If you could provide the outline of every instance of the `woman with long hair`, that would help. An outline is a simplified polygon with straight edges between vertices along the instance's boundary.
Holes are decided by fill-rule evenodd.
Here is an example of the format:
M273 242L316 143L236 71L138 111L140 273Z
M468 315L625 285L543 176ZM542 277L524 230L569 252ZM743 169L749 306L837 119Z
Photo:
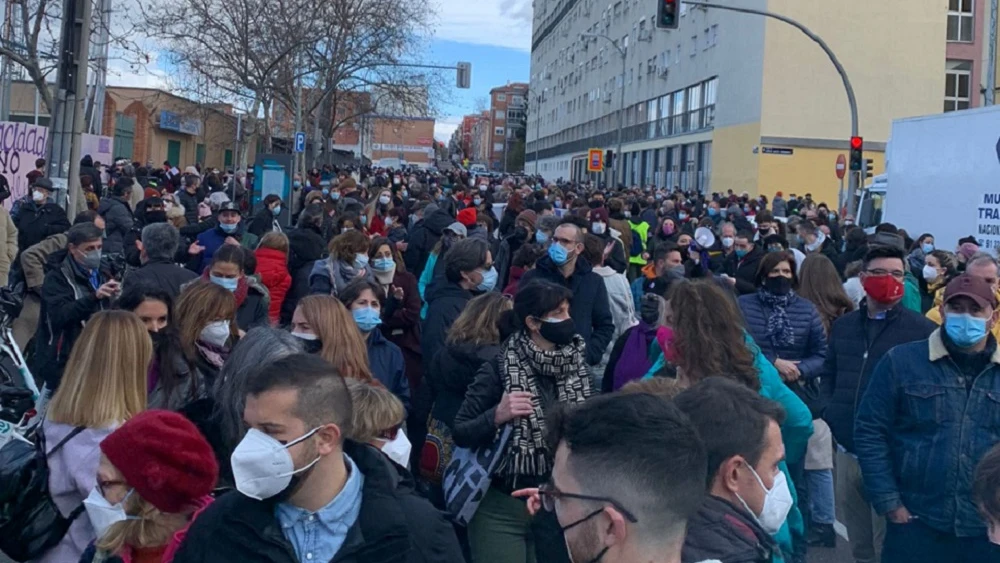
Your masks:
M386 236L388 232L386 224L386 219L389 213L394 207L391 190L387 189L382 189L378 191L378 195L372 197L365 209L366 216L368 217L368 224L369 234L376 236Z
M222 246L213 256L211 263L202 274L202 279L217 285L231 292L236 300L236 317L238 329L245 331L256 326L265 326L269 324L268 311L270 298L268 290L256 276L248 276L246 272L249 261L256 260L251 251L236 245L226 245Z
M764 355L746 330L744 320L731 292L724 289L714 280L680 281L671 286L664 322L669 338L659 338L665 359L677 366L678 378L683 385L690 386L708 377L719 376L727 377L759 392L763 397L779 402L788 414L781 428L788 465L802 462L812 432L812 415L805 404L782 380L775 367ZM782 529L775 537L782 549L791 554L794 550L793 544L804 547L804 522L797 506L793 506ZM794 483L784 462L781 467L790 484Z
M825 334L829 334L830 327L837 318L855 309L854 303L847 294L840 282L840 278L835 265L823 254L814 254L808 256L803 262L799 274L800 278L798 294L812 303L818 312L823 325Z
M313 295L326 295L335 297L352 281L357 278L363 278L374 283L375 279L369 264L369 240L362 232L355 230L350 230L333 238L329 245L329 256L323 260L317 260L314 265L309 277L310 290Z
M934 250L925 256L921 274L918 279L923 289L921 294L922 302L922 311L926 314L929 310L938 308L943 300L944 287L959 274L958 268L959 264L957 256L952 252L941 250Z
M239 337L236 315L236 301L231 292L214 283L199 280L185 287L179 298L176 311L177 331L184 361L190 377L198 381L198 385L209 387L213 384L231 349Z
M512 428L509 439L498 454L499 460L491 484L468 527L472 560L519 563L529 561L559 562L568 560L564 543L555 540L561 534L554 516L536 516L532 523L522 501L509 496L516 489L539 486L550 478L554 451L544 442L546 413L560 404L579 404L591 395L589 368L585 361L585 343L576 331L568 309L572 294L567 288L549 282L539 281L522 286L515 297L513 310L504 316L512 333L492 361L485 362L477 373L454 420L454 439L458 446L472 448L487 447L493 444L499 430L508 425Z
M317 354L335 367L342 376L370 382L373 378L369 365L365 341L352 316L341 302L332 297L324 295L311 295L301 300L294 313L290 327L292 335L302 340L306 352Z
M420 340L420 321L421 299L418 291L416 278L407 270L401 255L389 238L377 237L371 241L369 248L370 264L375 280L385 294L386 300L381 312L381 330L384 337L399 347L403 354L410 391L415 390L420 385L422 370Z
M917 239L913 241L909 254L907 256L907 264L914 275L919 276L925 264L925 258L935 250L935 237L930 233L922 233Z
M146 328L136 315L127 311L114 310L95 313L88 321L71 352L60 385L48 405L42 428L49 472L48 485L52 499L64 517L80 506L97 484L96 476L101 454L99 444L124 422L147 408L147 372L153 353L153 346ZM72 523L60 542L38 560L45 563L60 563L79 560L90 542L96 538L95 528L87 514L81 514Z

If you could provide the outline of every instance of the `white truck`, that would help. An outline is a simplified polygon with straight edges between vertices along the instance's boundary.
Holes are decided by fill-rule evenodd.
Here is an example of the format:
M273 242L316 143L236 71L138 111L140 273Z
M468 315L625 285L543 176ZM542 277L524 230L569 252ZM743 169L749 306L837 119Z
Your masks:
M955 250L959 239L974 235L983 250L993 252L1000 247L1000 106L897 120L892 125L891 140L886 153L887 167L885 177L876 177L862 193L857 218L858 224L869 229L882 222L888 222L905 229L914 238L925 231L934 234L937 248Z

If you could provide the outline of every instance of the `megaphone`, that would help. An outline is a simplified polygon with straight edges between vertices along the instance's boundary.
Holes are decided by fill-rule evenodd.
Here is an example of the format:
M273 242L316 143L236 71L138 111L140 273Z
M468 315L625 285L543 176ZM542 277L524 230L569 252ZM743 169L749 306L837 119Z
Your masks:
M710 248L715 244L716 238L712 230L706 227L698 227L695 232L695 240L699 247L706 250Z

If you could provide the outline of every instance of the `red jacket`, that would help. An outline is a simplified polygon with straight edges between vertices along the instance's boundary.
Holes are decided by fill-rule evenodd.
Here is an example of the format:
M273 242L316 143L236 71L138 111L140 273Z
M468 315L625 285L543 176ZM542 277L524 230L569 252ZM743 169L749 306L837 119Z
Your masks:
M378 213L373 213L373 216L369 218L369 222L368 229L371 236L386 236L386 232L384 220Z
M269 248L259 248L254 252L258 263L256 272L260 277L261 281L270 293L270 301L268 315L272 325L276 325L279 321L282 304L291 285L292 279L288 270L287 255L281 251Z

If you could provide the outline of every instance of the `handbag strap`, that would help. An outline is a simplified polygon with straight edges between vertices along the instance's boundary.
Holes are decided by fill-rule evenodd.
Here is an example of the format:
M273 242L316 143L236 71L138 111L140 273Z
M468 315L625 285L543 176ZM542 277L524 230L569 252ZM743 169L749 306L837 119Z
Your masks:
M58 443L54 446L52 450L45 455L48 457L54 454L59 450L71 439L83 431L86 428L83 426L77 426L65 437Z

